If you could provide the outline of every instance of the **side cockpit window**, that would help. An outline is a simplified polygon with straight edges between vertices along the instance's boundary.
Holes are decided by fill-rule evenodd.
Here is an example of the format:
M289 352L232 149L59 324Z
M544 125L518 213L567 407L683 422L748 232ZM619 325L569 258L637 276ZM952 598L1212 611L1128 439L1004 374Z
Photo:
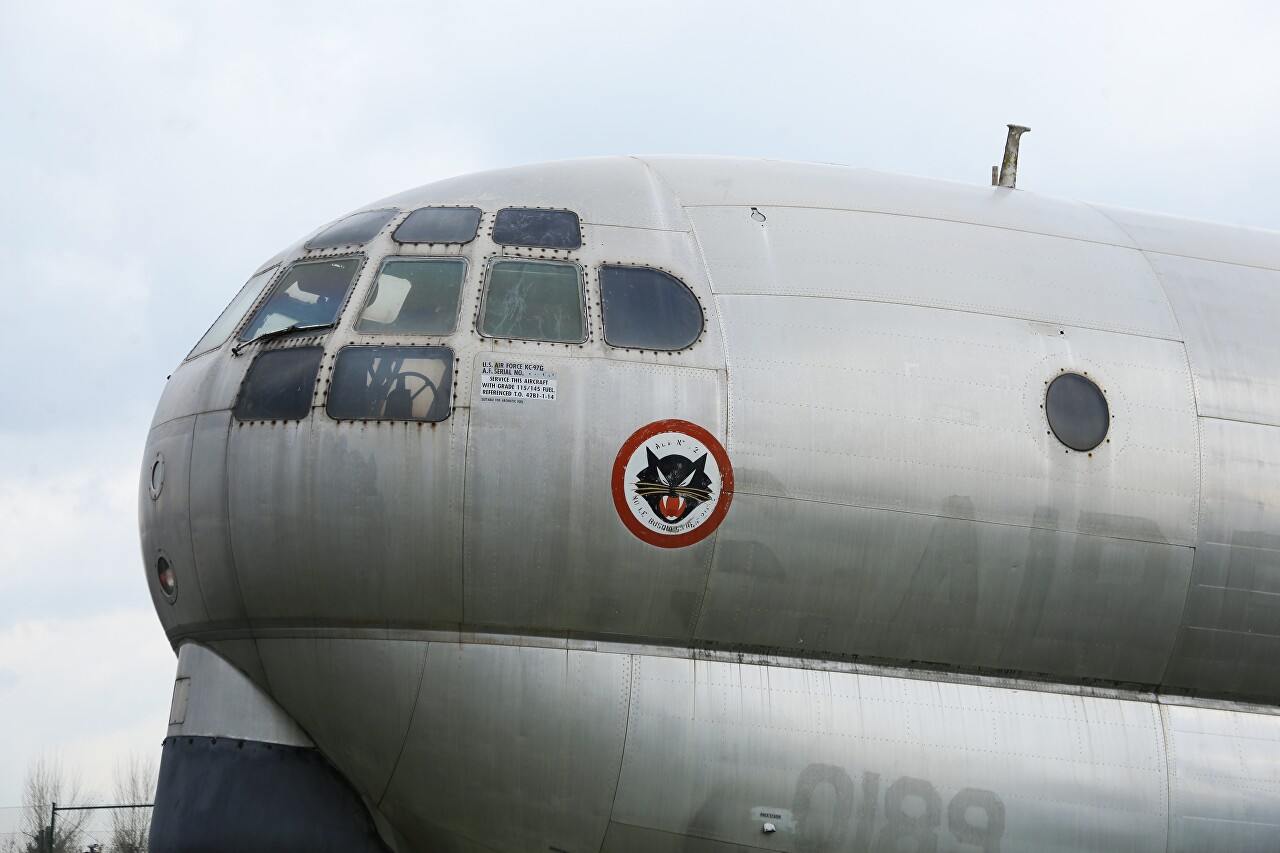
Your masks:
M233 410L235 418L242 421L257 420L300 420L309 414L323 348L316 346L309 346L261 352L250 366Z
M497 260L490 265L483 303L480 330L481 334L489 337L565 343L580 343L585 342L581 269L576 264L560 262Z
M384 262L356 325L357 331L370 334L440 335L452 333L456 328L460 296L467 269L467 262L459 258L406 258L392 257Z
M579 248L583 243L578 215L572 211L529 208L504 208L496 214L492 235L493 241L499 245L570 250Z
M679 350L691 346L701 336L704 325L704 316L698 299L681 281L662 271L650 268L606 265L600 268L600 281L603 331L606 343L614 347L649 350Z
M362 245L375 237L388 222L400 212L395 209L384 209L353 214L331 225L307 241L305 249L320 249L351 245Z
M326 408L329 415L337 420L386 420L438 422L446 419L450 414L454 355L449 347L375 346L349 346L339 350Z
M267 300L259 309L240 335L240 341L250 341L261 336L291 328L312 328L333 325L361 263L360 256L295 263L279 279Z
M428 207L415 210L401 223L393 234L393 239L400 243L421 243L466 244L476 237L482 211L473 207L454 208L438 207Z
M229 338L233 330L264 290L278 266L273 266L254 275L242 288L188 355L187 360L203 354L219 347Z

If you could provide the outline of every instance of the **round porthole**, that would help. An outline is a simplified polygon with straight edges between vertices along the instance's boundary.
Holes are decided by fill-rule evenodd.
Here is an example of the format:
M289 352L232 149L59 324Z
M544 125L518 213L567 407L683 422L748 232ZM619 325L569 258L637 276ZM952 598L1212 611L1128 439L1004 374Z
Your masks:
M163 593L171 602L176 599L177 585L175 572L169 560L162 554L156 561L156 570L158 582Z
M165 466L163 454L158 452L156 456L150 471L149 488L149 493L152 500L158 499L164 484L164 480Z
M1048 385L1045 400L1045 411L1051 430L1060 442L1070 449L1081 452L1091 451L1102 443L1108 432L1110 424L1110 413L1106 399L1099 387L1087 377L1074 373L1062 373Z

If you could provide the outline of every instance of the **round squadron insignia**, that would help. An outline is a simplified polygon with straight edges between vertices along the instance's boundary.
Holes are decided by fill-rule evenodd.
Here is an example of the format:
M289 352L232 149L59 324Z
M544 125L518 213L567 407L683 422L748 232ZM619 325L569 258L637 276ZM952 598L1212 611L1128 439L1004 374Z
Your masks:
M614 462L612 477L612 492L616 510L626 527L641 540L656 546L670 548L687 546L702 540L718 527L728 510L733 494L734 478L728 455L715 436L700 426L687 421L673 419L654 422L636 431L622 446Z

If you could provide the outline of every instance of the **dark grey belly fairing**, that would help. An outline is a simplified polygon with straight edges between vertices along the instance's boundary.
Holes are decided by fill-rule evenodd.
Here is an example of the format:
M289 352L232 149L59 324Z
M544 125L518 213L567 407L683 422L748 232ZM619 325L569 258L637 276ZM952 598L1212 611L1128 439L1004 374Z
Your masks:
M149 847L155 853L276 853L283 850L331 851L335 853L385 853L388 849L381 841L367 810L354 790L317 749L215 737L172 737L165 739Z

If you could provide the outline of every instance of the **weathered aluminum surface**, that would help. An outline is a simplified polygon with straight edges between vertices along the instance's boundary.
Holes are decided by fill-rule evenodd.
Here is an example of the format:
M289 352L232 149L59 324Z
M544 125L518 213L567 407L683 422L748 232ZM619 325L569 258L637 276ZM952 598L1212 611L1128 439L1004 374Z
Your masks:
M627 729L631 661L628 656L509 646L431 644L414 717L397 770L379 808L422 849L474 849L451 846L451 839L465 839L491 850L599 850L609 818Z
M1280 428L1207 418L1201 421L1204 452L1204 500L1191 586L1179 639L1164 680L1167 685L1204 692L1264 697L1280 696L1280 670L1273 663L1280 658Z
M610 493L611 470L619 443L651 420L655 405L669 417L684 418L723 435L722 374L705 370L625 363L598 359L542 357L537 361L558 377L558 400L517 404L493 403L473 405L467 464L466 528L477 533L466 542L466 621L477 624L572 629L608 634L690 637L698 613L714 543L710 538L688 548L657 549L628 534L617 517ZM473 400L478 394L479 370L473 370ZM501 352L481 353L476 360L501 358Z
M726 327L730 368L729 448L743 471L737 490L784 497L1083 532L1127 539L1193 545L1198 501L1198 437L1191 386L1181 346L1166 341L972 314L840 299L721 296L717 299ZM1046 384L1063 370L1087 373L1108 396L1113 422L1107 441L1089 454L1069 452L1050 433L1042 408Z
M1009 124L1006 143L998 179L998 186L1012 189L1016 187L1017 168L1020 142L1020 137L1031 129L1027 127Z
M400 755L423 677L429 644L417 642L295 639L258 640L272 696L291 710L298 724L320 744L330 761L345 774L360 794L373 803L383 796Z
M221 657L201 644L188 641L179 647L174 699L167 736L205 736L247 739L292 746L314 747L312 740L270 695Z
M1146 256L1159 277L1186 336L1187 353L1195 379L1199 413L1204 416L1280 426L1280 359L1277 355L1276 323L1280 315L1280 271L1147 252Z
M1159 283L1141 252L1108 245L958 222L853 211L787 207L765 208L769 216L763 224L750 219L750 207L695 207L689 211L717 293L826 297L866 302L892 302L1176 339L1177 328ZM937 325L948 326L952 318L943 314Z
M1280 700L1276 587L1280 534L1274 380L1280 345L1266 330L1280 254L1277 235L1114 211L1034 195L817 165L697 158L618 159L553 164L458 178L395 196L400 214L363 248L366 260L335 329L211 352L181 365L170 380L144 455L140 511L146 579L169 637L204 641L277 699L415 848L465 850L888 850L908 814L944 852L989 848L996 800L1004 810L1003 849L1163 849L1167 829L1172 849L1256 850L1275 822L1275 717L1243 712L1237 700ZM630 534L610 505L609 472L620 445L639 426L675 416L704 425L726 445L738 476L734 504L717 533L685 549L655 549ZM324 411L329 367L349 343L450 345L457 355L453 414L440 425L332 421ZM584 268L588 339L582 346L485 339L474 330L487 261L497 255L568 260ZM703 338L678 354L611 349L602 342L596 269L601 262L658 266L685 280L708 314ZM381 261L387 254L467 258L459 329L451 335L378 337L353 330ZM256 353L303 341L326 348L310 415L301 422L238 422L227 414ZM1039 408L1047 382L1063 370L1085 372L1102 387L1114 417L1107 441L1090 455L1068 451L1054 440ZM582 215L584 246L573 252L495 247L489 236L495 210L509 205L569 208ZM471 203L484 210L478 239L463 246L396 245L389 235L413 207ZM509 404L479 398L484 361L535 362L557 373L558 399ZM171 559L180 585L173 604L157 589L156 555ZM1158 708L1161 692L1211 696L1221 707ZM276 260L349 255L357 246L310 252L295 244ZM157 451L165 454L165 484L153 501L149 473Z
M1168 749L1170 800L1169 852L1186 853L1211 850L1259 851L1280 849L1280 720L1277 716L1164 705L1161 709Z

